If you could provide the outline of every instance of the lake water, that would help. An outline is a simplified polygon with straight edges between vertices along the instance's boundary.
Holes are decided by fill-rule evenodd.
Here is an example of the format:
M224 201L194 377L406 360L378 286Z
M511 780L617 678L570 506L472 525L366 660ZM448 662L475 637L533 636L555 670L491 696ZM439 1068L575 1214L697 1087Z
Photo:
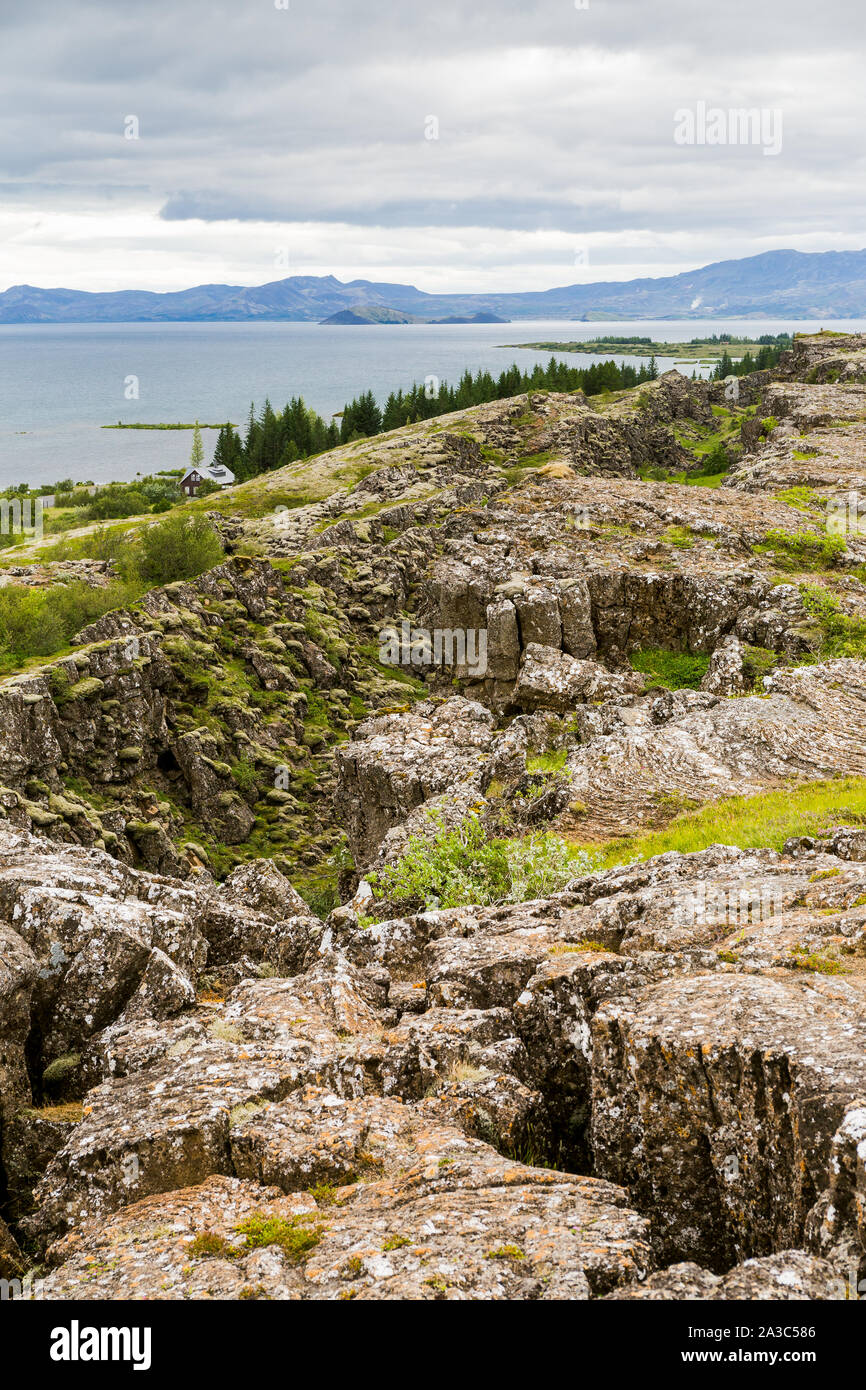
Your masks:
M464 369L487 369L496 375L515 360L525 369L551 355L501 346L544 339L580 340L606 335L640 335L659 341L681 341L722 332L750 335L834 327L851 332L866 326L866 320L811 321L767 320L573 322L559 320L486 325L377 325L342 327L303 323L248 323L0 326L0 485L53 483L60 478L104 482L188 464L191 432L121 431L100 428L114 422L244 422L252 399L259 406L267 396L278 409L297 394L326 418L363 390L371 388L381 405L389 393L432 375L455 384ZM206 455L209 459L217 435L204 432ZM568 355L568 359L582 366L599 359ZM658 359L661 371L673 365L673 358ZM137 385L138 399L126 399ZM636 365L640 359L616 357Z

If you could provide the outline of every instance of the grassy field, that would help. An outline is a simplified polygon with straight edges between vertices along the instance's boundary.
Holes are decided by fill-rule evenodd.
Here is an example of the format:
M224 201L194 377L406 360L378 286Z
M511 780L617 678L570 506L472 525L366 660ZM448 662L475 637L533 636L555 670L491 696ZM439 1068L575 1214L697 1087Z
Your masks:
M787 838L798 835L813 835L833 824L866 823L866 778L849 777L832 780L804 783L748 797L726 798L697 810L681 813L665 829L615 840L603 845L574 845L597 857L597 867L603 869L673 851L688 853L700 851L717 842L742 848L766 848L781 850Z

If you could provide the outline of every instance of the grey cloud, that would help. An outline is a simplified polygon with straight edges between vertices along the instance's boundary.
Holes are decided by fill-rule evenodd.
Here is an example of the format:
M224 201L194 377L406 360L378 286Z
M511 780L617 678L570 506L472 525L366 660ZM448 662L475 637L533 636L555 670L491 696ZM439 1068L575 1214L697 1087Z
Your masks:
M116 208L147 198L163 222L319 222L371 228L561 232L566 235L706 232L708 243L726 228L746 237L786 239L834 229L851 235L864 221L861 145L863 14L847 0L762 0L697 7L692 0L594 0L582 11L570 0L449 0L415 7L402 0L290 0L289 12L276 11L271 0L159 0L125 6L113 0L79 0L73 10L50 0L0 0L0 37L6 94L0 113L0 177L6 200L52 211L77 202ZM700 99L719 105L778 105L784 112L784 152L774 161L753 150L676 149L672 142L673 110ZM141 117L141 141L124 142L121 123L128 113ZM424 143L423 122L433 112L441 121L440 141Z

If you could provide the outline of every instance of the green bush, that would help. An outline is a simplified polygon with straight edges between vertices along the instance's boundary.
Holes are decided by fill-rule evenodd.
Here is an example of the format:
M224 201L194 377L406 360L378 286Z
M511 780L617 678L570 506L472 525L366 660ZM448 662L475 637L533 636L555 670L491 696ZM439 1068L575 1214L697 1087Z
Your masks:
M219 564L224 557L222 544L206 517L200 514L190 515L178 513L166 517L164 521L145 527L137 536L133 554L125 557L127 566L134 569L146 585L160 585L183 579L190 579Z
M75 633L108 611L134 602L146 588L192 578L220 563L224 556L222 545L206 517L178 512L140 530L101 527L89 536L58 543L45 552L45 559L77 559L86 557L114 561L121 577L104 587L94 587L80 581L39 590L15 584L0 588L0 671L9 672L30 658L53 655L70 644Z
M479 819L471 815L452 830L446 830L439 812L430 812L429 819L436 828L434 835L411 835L400 861L375 875L374 885L378 894L394 901L414 900L431 906L436 899L442 908L474 904L481 905L525 901L561 890L574 878L592 871L592 859L583 850L574 854L561 838L551 833L536 832L521 839L488 838Z
M800 585L800 591L806 611L816 622L821 632L821 643L819 655L824 658L849 658L866 659L866 618L847 616L842 610L838 598L818 586Z
M83 582L43 589L35 589L15 584L0 588L0 670L12 670L28 658L51 655L69 645L77 631L109 610L123 605L134 596L129 584L117 581L104 588L95 588Z
M43 553L46 560L63 560L89 558L114 561L123 579L144 588L192 578L220 563L224 557L222 544L206 517L197 513L175 512L162 520L131 529L123 527L98 527L91 535L59 541Z

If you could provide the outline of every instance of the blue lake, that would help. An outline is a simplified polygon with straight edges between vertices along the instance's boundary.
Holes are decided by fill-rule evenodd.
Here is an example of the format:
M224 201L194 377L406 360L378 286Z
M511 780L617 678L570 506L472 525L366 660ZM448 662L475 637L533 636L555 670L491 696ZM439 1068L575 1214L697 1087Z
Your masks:
M657 341L681 341L724 331L749 335L835 327L851 332L866 326L866 321L731 320L576 323L561 320L485 325L386 325L341 327L304 323L242 323L0 326L0 485L53 483L61 477L104 482L186 465L192 440L189 432L116 431L100 428L111 423L245 420L252 399L259 406L267 396L278 409L297 394L326 418L369 387L382 404L389 392L432 376L455 383L464 370L487 369L496 374L515 361L525 368L551 355L501 345L544 339L580 340L606 335L641 335ZM574 355L567 359L584 366L595 358ZM661 371L673 365L673 358L658 359ZM205 432L207 457L216 437ZM138 399L126 398L136 377Z

